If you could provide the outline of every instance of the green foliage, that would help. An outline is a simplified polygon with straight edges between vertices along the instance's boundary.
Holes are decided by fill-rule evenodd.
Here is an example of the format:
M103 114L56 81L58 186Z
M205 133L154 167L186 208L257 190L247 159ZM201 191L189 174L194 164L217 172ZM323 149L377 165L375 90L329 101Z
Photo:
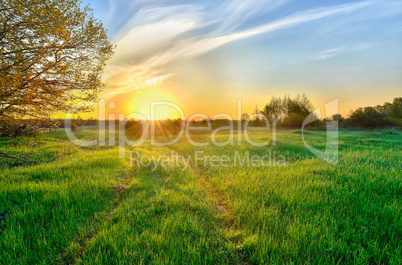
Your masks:
M389 126L395 126L402 127L402 98L395 98L392 103L385 103L383 106L379 105L375 107L370 107L360 108L355 111L351 114L350 119L349 125L353 126L357 126L363 128L375 128Z
M395 98L392 103L386 103L373 107L369 107L359 108L352 113L348 119L346 119L339 114L333 115L332 120L334 121L338 121L341 127L358 127L364 129L380 128L393 126L402 127L402 98ZM303 122L306 118L313 111L313 107L309 99L304 94L301 96L297 95L294 99L286 95L283 99L274 97L271 100L260 113L269 119L271 123L281 115L285 114L286 118L281 118L277 120L277 126L281 127L296 128L300 128ZM314 126L318 127L323 125L323 121L316 121L309 124L310 127ZM264 126L264 122L254 122L254 126Z
M396 120L399 120L399 124L401 124L402 122L402 97L400 98L395 98L391 106L390 105L389 118Z
M74 133L75 132L79 130L79 128L75 123L71 123L71 129Z
M313 106L307 96L303 94L302 96L298 95L294 98L292 98L289 96L285 96L283 99L274 97L271 100L264 108L260 113L269 119L272 123L274 119L277 120L280 115L285 115L287 116L278 120L278 125L292 128L301 127L303 122L308 115L313 111Z
M334 121L343 122L344 120L344 119L341 114L335 114L332 116L332 120Z
M52 114L60 112L64 113L77 103L81 103L77 110L82 111L90 110L102 86L101 77L106 61L113 55L113 46L107 39L106 31L101 23L93 17L91 9L87 7L82 8L80 0L53 0L49 1L39 0L1 0L0 5L0 16L2 23L0 30L1 45L0 50L0 119L31 118L40 119L47 118Z

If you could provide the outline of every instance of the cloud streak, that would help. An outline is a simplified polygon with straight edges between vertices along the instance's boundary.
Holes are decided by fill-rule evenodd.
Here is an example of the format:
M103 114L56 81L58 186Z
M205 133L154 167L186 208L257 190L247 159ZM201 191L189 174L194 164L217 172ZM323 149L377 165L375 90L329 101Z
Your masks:
M362 43L357 43L350 45L331 49L323 51L319 53L315 56L314 57L315 60L324 60L328 59L347 53L360 51L376 46L376 44L374 43L368 42L364 42Z
M370 1L357 4L339 6L335 8L319 9L313 10L292 15L283 19L261 26L240 32L223 36L201 40L189 45L186 44L186 49L182 49L185 47L179 47L181 54L188 57L197 56L231 42L261 34L283 29L305 23L322 18L337 14L352 12L370 4Z
M136 14L123 28L117 35L117 49L115 57L107 68L106 77L106 82L110 89L103 96L110 97L144 88L152 80L164 81L175 75L176 68L171 65L177 62L190 59L209 52L226 44L243 39L296 26L313 21L333 16L347 14L358 11L373 5L374 1L368 1L315 9L295 13L280 19L258 26L243 30L237 30L256 14L267 14L287 1L274 1L254 0L246 1L234 0L226 1L217 9L223 12L209 12L201 5L152 6L140 9ZM327 59L344 52L345 48L341 47L322 52L316 59Z

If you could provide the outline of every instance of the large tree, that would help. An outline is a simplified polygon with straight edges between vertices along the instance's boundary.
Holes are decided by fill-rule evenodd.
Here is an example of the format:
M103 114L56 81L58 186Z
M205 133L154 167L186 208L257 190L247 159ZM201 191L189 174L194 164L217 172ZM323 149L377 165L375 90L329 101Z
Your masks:
M113 54L113 46L108 40L106 31L101 22L94 18L92 11L88 6L82 8L80 0L0 0L0 119L31 118L40 119L56 113L66 112L74 104L81 102L79 111L87 111L91 109L99 91L102 87L101 79L105 63Z

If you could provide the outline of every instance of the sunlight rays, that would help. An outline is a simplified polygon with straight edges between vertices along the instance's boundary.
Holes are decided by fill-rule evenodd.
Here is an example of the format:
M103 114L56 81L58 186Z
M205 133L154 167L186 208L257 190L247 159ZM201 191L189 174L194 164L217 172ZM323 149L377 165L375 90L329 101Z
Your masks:
M157 120L174 119L180 117L176 110L171 107L167 106L156 106L155 108L154 117L152 117L151 112L151 103L159 101L170 102L177 102L177 99L170 93L163 89L159 87L154 85L152 86L153 82L157 82L157 80L149 80L148 82L151 86L142 89L136 92L132 97L129 104L126 108L129 113L131 113L130 118L138 119Z

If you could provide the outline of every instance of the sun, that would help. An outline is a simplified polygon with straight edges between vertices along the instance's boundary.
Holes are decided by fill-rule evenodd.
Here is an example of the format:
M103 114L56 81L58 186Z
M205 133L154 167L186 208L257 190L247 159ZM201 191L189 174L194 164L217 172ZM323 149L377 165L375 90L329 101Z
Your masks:
M154 114L152 118L151 103L153 102L157 103L164 102L168 102L173 103L178 105L176 98L172 94L165 90L159 87L147 87L149 88L144 88L137 92L130 101L128 108L131 112L130 117L136 119L144 119L144 117L148 120L158 120L175 119L180 117L178 111L174 108L170 106L159 105L155 106Z

